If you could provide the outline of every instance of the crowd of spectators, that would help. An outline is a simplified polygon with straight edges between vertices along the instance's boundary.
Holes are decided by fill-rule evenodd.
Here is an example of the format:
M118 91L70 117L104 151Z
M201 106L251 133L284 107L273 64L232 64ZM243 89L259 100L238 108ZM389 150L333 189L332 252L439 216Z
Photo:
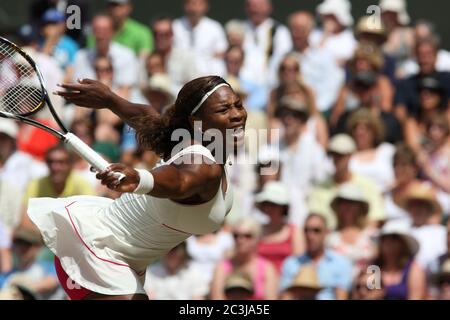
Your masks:
M106 0L104 10L82 21L82 30L67 30L65 9L68 4L79 4L82 10L89 10L89 1L34 0L30 10L29 24L22 26L11 38L31 54L41 68L50 93L58 84L88 78L101 81L122 97L134 102L150 105L161 113L174 102L181 87L193 78L211 74L223 76L244 101L248 112L247 130L267 130L266 139L247 138L248 145L257 145L233 156L228 172L234 188L234 205L223 228L212 234L193 236L148 268L145 287L150 299L450 299L450 164L450 53L440 46L439 32L431 21L410 19L405 0L380 0L381 17L352 17L350 0L325 0L312 12L304 11L292 12L285 22L272 18L273 5L290 5L268 0L243 0L246 20L233 19L223 25L208 15L209 0L184 0L175 3L183 6L184 16L155 15L151 22L132 19L133 3L129 0ZM53 253L45 247L37 230L26 215L28 199L34 197L64 197L76 195L98 195L115 199L121 195L99 184L86 162L63 147L51 135L31 127L0 118L0 299L68 299L58 282L53 262ZM120 162L134 167L151 169L159 160L154 152L139 148L133 129L108 109L92 110L68 104L56 95L51 99L67 128L111 162ZM34 116L48 125L54 125L51 115L41 112Z

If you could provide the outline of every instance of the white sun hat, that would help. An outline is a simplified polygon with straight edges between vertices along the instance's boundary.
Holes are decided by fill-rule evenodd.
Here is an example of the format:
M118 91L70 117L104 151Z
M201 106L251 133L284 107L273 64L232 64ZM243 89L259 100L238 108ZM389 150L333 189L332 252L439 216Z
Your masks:
M334 15L340 23L344 26L348 27L353 26L354 20L351 14L351 3L347 0L326 0L320 4L317 8L317 12L322 15L328 15L326 14Z
M258 203L268 202L283 206L288 206L290 201L289 196L289 192L286 186L282 183L278 181L270 181L265 184L262 191L255 196L255 202Z
M8 119L0 118L0 133L3 133L15 139L17 137L18 131L18 126L15 121Z
M407 12L406 5L406 1L404 0L381 0L379 5L382 10L383 11L387 11L396 12L398 15L398 17L400 24L405 25L409 24L410 20L410 18Z

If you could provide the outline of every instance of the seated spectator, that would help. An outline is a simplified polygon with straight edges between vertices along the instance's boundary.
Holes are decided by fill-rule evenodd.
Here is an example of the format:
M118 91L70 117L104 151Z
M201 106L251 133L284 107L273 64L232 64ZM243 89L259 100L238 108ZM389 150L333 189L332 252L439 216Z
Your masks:
M448 266L450 259L450 218L447 222L447 240L446 238L447 251L443 255L439 256L436 260L432 261L428 267L429 294L430 298L435 299L445 296L447 300L450 299L448 284L449 284L448 279L445 275L446 273L450 273Z
M332 201L331 206L337 217L337 229L328 235L326 241L327 247L346 257L352 262L353 268L353 276L356 276L367 264L374 257L376 250L374 240L375 230L367 227L367 215L369 211L369 205L363 193L356 184L347 183L340 186L334 200Z
M419 183L418 176L419 169L416 155L412 149L405 144L399 144L396 149L393 159L393 164L395 180L392 188L384 193L384 209L386 213L386 221L392 221L397 220L410 221L409 214L405 211L401 205L401 201L412 184Z
M406 225L409 229L410 235L414 236L421 246L416 258L423 268L428 268L432 262L447 251L446 242L447 231L445 227L440 224L442 213L442 208L438 201L435 188L426 183L422 183L412 184L401 201L402 206L409 214L412 220Z
M379 242L378 254L373 263L381 269L381 280L384 290L384 299L391 300L416 300L425 298L426 280L424 269L416 262L415 257L419 249L419 244L415 238L410 235L408 229L394 224L385 224L381 230Z
M304 250L304 242L303 237L297 225L288 223L287 219L289 208L289 191L283 183L279 182L270 182L265 184L262 191L255 196L255 206L267 217L268 223L263 225L262 234L257 250L259 255L273 263L278 272L280 272L282 263L288 256L295 255L300 255Z
M225 290L225 300L251 300L254 293L253 283L251 278L248 274L239 272L235 272L229 275L228 275L225 281L224 292Z
M229 47L233 47L236 46L242 48L244 43L245 37L245 23L239 20L234 19L229 21L225 24L225 30L228 42Z
M2 274L10 271L12 267L11 244L11 235L9 231L0 219L0 274Z
M311 44L325 49L333 55L337 63L342 66L352 57L356 46L356 42L351 27L354 22L351 12L351 3L347 0L324 0L317 8L317 13L321 17L323 28L315 31L311 35Z
M316 267L311 263L303 265L290 286L283 291L280 296L281 300L316 300L318 293L324 289L321 285L320 285Z
M353 139L349 136L345 134L339 134L331 138L328 152L331 156L333 161L335 170L333 175L323 182L314 187L308 198L308 207L311 212L320 213L326 217L331 230L335 230L337 223L336 218L331 209L330 205L335 196L340 185L349 182L359 185L359 189L363 191L365 197L369 203L369 209L368 218L370 226L377 226L385 217L381 192L375 183L368 179L360 175L353 173L349 170L349 163L352 156L356 151L356 145Z
M227 47L227 42L224 30L220 23L206 16L209 10L209 0L183 0L184 16L173 21L174 47L191 52L194 56L194 60L198 67L200 74L205 75L213 74L223 76L225 72L225 67L223 61L223 55Z
M198 236L192 236L186 240L188 253L191 258L191 265L202 274L205 280L209 285L213 276L214 269L218 262L230 256L234 247L234 241L232 235L226 230L222 229L214 233Z
M297 56L293 54L289 54L281 60L278 71L279 85L271 91L268 103L267 110L269 117L269 126L272 128L277 128L281 125L276 117L276 113L279 108L283 98L287 97L303 101L308 107L310 115L308 118L307 129L316 139L322 146L326 146L328 142L328 130L326 122L322 115L318 110L316 104L316 96L312 89L303 81L300 69L299 61Z
M386 53L394 57L395 57L397 66L396 77L402 79L405 75L401 73L402 65L412 56L414 43L414 34L412 28L407 26L410 22L410 18L407 12L405 0L380 0L379 5L382 11L382 19L387 31L387 40L383 48Z
M225 282L228 275L238 271L245 272L249 275L252 280L254 292L251 300L274 300L277 296L277 288L278 282L276 270L270 262L257 254L257 246L262 233L261 226L256 220L249 218L242 218L235 223L232 228L232 232L235 240L235 248L233 256L229 259L224 260L218 263L215 270L211 285L211 293L210 298L214 300L221 300L225 299Z
M80 50L76 55L74 67L75 69L74 80L86 78L94 79L98 79L95 70L95 62L98 57L110 57L115 75L112 81L112 86L116 88L116 92L122 97L127 98L130 94L130 90L137 82L137 60L133 51L130 49L117 43L113 42L114 30L114 26L112 18L106 15L96 15L92 21L92 30L95 41L95 47Z
M270 75L277 67L277 62L291 50L292 46L289 30L281 23L272 18L273 6L271 0L245 0L245 7L246 18L245 25L245 37L243 46L245 53L245 59L242 73L245 78L264 86L268 86L271 82Z
M131 0L108 0L107 8L107 12L111 17L114 23L114 42L122 45L130 49L139 57L144 57L148 54L153 51L153 37L148 27L131 18L130 16L133 11L133 5ZM90 38L91 42L95 39Z
M397 80L396 75L396 61L394 57L386 53L382 50L383 46L387 39L387 31L385 26L382 20L376 25L373 24L373 16L364 16L359 19L357 24L355 28L355 36L359 43L370 43L378 48L377 49L382 51L383 56L384 64L381 71L382 74L388 77L392 85L396 85L395 84Z
M20 228L14 233L12 249L14 258L14 266L11 271L0 275L0 288L7 288L19 276L27 279L30 289L35 293L41 297L47 299L55 293L59 286L59 284L53 262L48 261L39 261L38 256L43 246L42 240L40 234L32 229Z
M325 240L328 233L327 222L324 216L317 214L310 214L307 218L304 227L306 242L306 250L305 254L298 256L292 256L286 259L282 267L280 283L280 291L281 293L291 286L297 274L306 266L313 264L317 269L320 287L323 288L317 295L317 300L347 300L352 280L352 266L350 261L343 256L325 247Z
M75 60L75 56L79 49L77 42L65 34L66 26L66 19L65 15L56 9L48 9L41 18L41 35L42 37L40 45L40 51L50 56L54 57L65 74L65 81L70 81L73 77L73 65Z
M426 123L435 115L445 113L446 118L450 119L450 114L444 86L436 75L430 75L419 79L418 84L418 90L419 108L417 113L409 115L406 119L404 127L404 134L406 143L417 152L422 148L421 144L426 140Z
M208 284L202 276L201 272L190 264L190 257L187 251L185 241L173 249L159 262L148 267L146 275L145 290L150 300L204 300L208 292Z
M377 47L370 43L360 43L352 59L348 64L349 72L349 78L347 84L342 87L336 104L332 111L331 122L333 125L337 125L339 119L344 113L360 107L365 107L369 109L376 115L383 115L386 119L392 110L394 92L394 88L388 78L381 73L384 63L383 57L381 51ZM395 142L399 140L398 134L401 134L400 127L396 126L397 132L393 132L389 137L392 141L394 135L397 135Z
M450 127L447 117L443 114L434 114L426 123L426 139L422 145L422 150L419 151L418 156L419 165L421 169L421 173L424 179L432 183L437 189L439 201L445 214L450 213L450 160Z
M340 89L344 81L344 72L336 62L334 56L324 48L311 46L310 43L310 36L315 26L314 18L311 13L304 11L300 11L292 14L288 18L293 44L293 53L296 57L301 68L301 76L305 83L312 88L317 105L318 111L328 118L331 107L335 104ZM273 78L277 78L274 74Z
M437 298L439 300L450 300L450 259L448 259L442 264L441 268L435 278L435 282L437 286L439 292Z
M367 109L359 109L352 114L347 123L347 131L353 138L356 144L357 151L353 154L349 163L349 167L351 172L365 177L377 185L379 189L383 192L391 188L394 181L394 175L392 163L392 158L396 148L390 143L384 142L385 130L384 126L379 116L375 116Z
M434 77L439 83L443 91L443 98L442 103L445 107L449 104L450 84L450 73L437 71L436 66L437 53L439 49L439 42L433 37L432 37L418 41L415 46L415 53L419 69L418 73L398 82L394 101L395 103L395 112L398 119L403 123L408 117L417 117L423 100L419 98L419 90L422 79L426 77Z
M385 292L382 284L382 280L380 280L380 287L376 287L376 283L372 283L374 279L374 274L366 272L366 270L362 270L356 277L353 285L351 294L350 299L353 300L384 300Z

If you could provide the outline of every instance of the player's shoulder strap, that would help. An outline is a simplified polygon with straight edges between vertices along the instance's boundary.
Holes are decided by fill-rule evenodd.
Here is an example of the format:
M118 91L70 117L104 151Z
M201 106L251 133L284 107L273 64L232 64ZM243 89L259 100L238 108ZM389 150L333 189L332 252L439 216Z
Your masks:
M194 144L196 145L192 145L185 148L180 151L167 161L166 160L165 164L170 164L174 162L176 160L186 155L191 154L199 154L207 158L215 163L216 163L216 159L213 156L209 149L203 146L204 145Z

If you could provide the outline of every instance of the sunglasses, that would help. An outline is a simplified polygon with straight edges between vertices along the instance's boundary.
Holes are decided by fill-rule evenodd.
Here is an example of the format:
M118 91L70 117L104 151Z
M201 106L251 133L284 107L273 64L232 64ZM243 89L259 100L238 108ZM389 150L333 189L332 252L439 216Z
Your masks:
M233 235L234 239L243 238L247 239L251 239L253 238L253 234L249 233L233 233Z
M315 233L317 234L322 233L323 229L322 228L306 227L304 229L305 234L306 233Z

